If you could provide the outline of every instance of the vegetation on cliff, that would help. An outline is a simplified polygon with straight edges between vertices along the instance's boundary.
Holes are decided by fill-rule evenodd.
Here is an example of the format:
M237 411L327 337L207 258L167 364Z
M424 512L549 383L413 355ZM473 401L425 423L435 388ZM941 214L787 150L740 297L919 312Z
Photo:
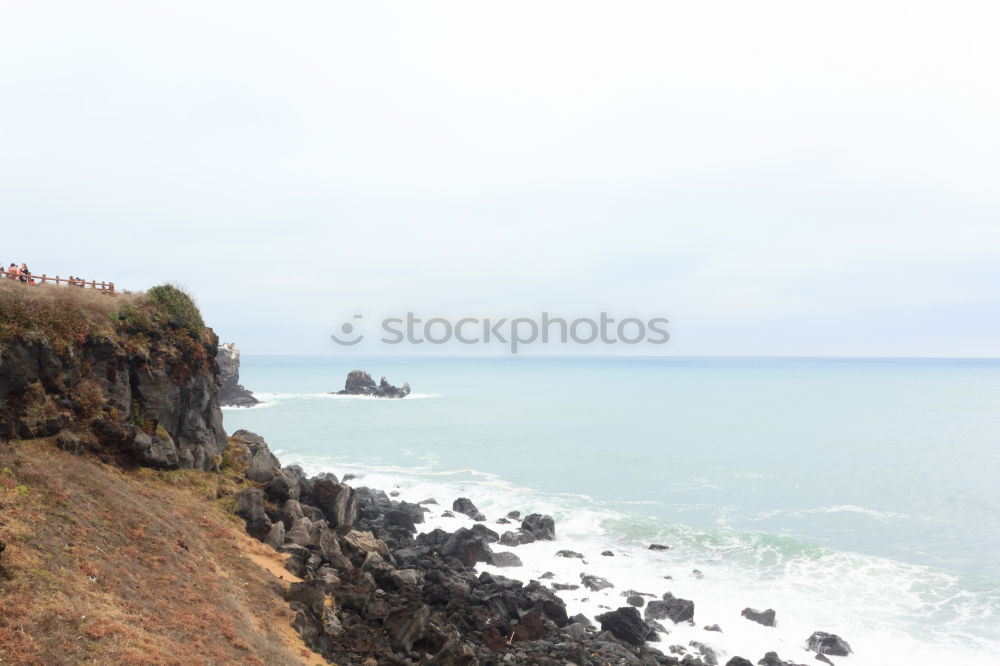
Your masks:
M126 293L111 297L89 290L44 285L33 287L0 280L0 438L51 436L61 432L66 439L103 452L130 457L139 463L165 467L212 467L225 444L217 396L216 335L206 326L192 298L174 285L161 285L142 293Z

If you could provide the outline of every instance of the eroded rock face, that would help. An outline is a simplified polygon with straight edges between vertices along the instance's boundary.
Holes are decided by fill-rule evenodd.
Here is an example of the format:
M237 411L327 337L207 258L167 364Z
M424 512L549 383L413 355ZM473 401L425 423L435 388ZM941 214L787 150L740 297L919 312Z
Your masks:
M240 352L235 343L225 343L219 345L216 358L219 368L220 390L220 404L224 406L249 407L260 404L250 391L244 388L239 382Z
M336 393L342 395L362 395L383 398L404 398L410 393L410 387L408 383L404 383L402 387L396 387L388 383L384 376L377 385L369 373L359 370L354 370L348 374L345 384L345 388Z
M89 339L59 351L36 340L13 340L0 347L0 438L24 438L48 436L70 429L83 445L139 464L165 468L213 469L226 445L219 399L216 361L217 339L210 329L199 335L165 324L161 327L122 331L117 339Z

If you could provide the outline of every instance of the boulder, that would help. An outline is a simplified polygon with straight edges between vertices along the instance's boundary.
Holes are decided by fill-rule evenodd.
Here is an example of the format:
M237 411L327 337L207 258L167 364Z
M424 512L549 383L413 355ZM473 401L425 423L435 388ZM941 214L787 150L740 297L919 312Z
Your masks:
M594 592L615 587L614 585L605 579L597 576L586 574L580 574L581 582L587 588Z
M311 495L312 501L322 512L331 527L351 527L358 521L358 504L355 490L349 486L337 483L327 479L318 479L313 484Z
M408 652L412 649L413 643L424 638L430 613L430 609L424 604L419 602L413 602L392 611L384 618L384 629L394 650Z
M267 444L263 437L246 430L242 429L235 432L230 439L239 445L243 445L247 451L247 461L250 465L245 475L254 481L263 483L269 481L280 468L280 461L271 453Z
M284 524L280 521L273 523L268 533L263 540L265 544L269 544L272 548L277 549L283 545L285 538L285 529Z
M493 560L492 565L499 567L519 567L523 565L520 559L516 554L504 551L493 553L492 558Z
M489 543L495 543L499 541L499 534L492 530L481 524L475 524L470 528L472 532L480 536Z
M660 544L652 544L647 548L650 550L657 551L661 551L668 550L669 546L664 545Z
M674 597L670 592L664 593L663 600L658 600L650 601L646 607L644 614L646 618L658 619L669 619L676 624L685 621L692 620L694 615L694 601L682 599Z
M528 531L521 529L514 531L507 531L501 536L499 541L502 545L511 546L516 546L529 543L536 541L536 538L534 534Z
M271 529L272 524L264 509L263 492L258 488L250 488L240 492L237 496L235 514L244 519L247 533L260 540L266 539Z
M764 611L759 611L749 607L742 610L741 616L765 626L772 627L776 627L776 612L772 609L768 609Z
M822 655L847 656L852 653L852 649L846 641L837 635L819 631L815 631L809 638L807 642L807 649Z
M742 657L736 656L726 662L725 666L753 666L752 662Z
M651 630L649 626L642 619L639 613L635 608L628 606L596 616L596 620L600 623L601 631L608 631L617 638L632 645L639 646L643 645Z
M780 659L776 652L770 651L765 654L763 658L756 663L760 666L804 666L802 665ZM817 659L823 656L821 655L817 655Z
M637 608L642 608L645 604L645 600L642 596L638 595L631 595L626 598L626 601L628 604Z
M470 499L466 498L458 498L453 503L452 510L456 512L461 513L477 521L484 521L485 517Z
M555 537L555 527L554 520L551 516L538 514L537 513L528 515L522 522L521 529L526 531L532 533L537 540L553 540Z
M719 662L717 653L713 648L703 643L696 641L692 641L688 644L697 650L702 655L704 663L708 666L718 666Z
M583 559L584 555L574 551L570 550L558 550L555 555L557 557L570 558Z
M493 554L486 540L467 528L460 528L449 537L441 548L441 554L447 557L454 557L468 567L473 567L476 562L484 562L489 564L493 563Z

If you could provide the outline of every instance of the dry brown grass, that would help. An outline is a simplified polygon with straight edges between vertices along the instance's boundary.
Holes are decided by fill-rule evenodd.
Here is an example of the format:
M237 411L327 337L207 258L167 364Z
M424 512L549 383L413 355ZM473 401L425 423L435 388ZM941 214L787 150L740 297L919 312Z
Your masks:
M239 487L237 470L222 475L190 471L179 472L127 471L57 449L47 440L17 442L0 447L0 538L8 545L2 557L11 579L0 579L0 664L275 664L318 663L287 629L293 614L281 597L281 582L254 561L261 554L247 551L249 541L237 519L224 509L226 496Z
M142 293L134 294L124 293L113 296L103 295L98 290L43 284L32 286L0 278L0 340L8 340L16 338L33 339L48 343L59 349L73 343L80 344L89 337L110 338L115 335L115 326L121 312L141 311L150 307L149 299Z

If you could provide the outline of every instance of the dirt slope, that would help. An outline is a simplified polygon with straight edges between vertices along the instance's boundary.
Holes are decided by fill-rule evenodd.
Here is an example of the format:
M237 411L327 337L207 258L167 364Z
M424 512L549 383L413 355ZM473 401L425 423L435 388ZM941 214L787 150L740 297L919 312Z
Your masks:
M245 535L241 522L229 513L238 476L187 470L156 472L146 469L128 471L57 448L51 439L0 444L0 542L7 544L0 561L0 663L5 664L320 664L325 662L307 649L289 625L292 614L281 595L291 576L282 569L279 554Z

